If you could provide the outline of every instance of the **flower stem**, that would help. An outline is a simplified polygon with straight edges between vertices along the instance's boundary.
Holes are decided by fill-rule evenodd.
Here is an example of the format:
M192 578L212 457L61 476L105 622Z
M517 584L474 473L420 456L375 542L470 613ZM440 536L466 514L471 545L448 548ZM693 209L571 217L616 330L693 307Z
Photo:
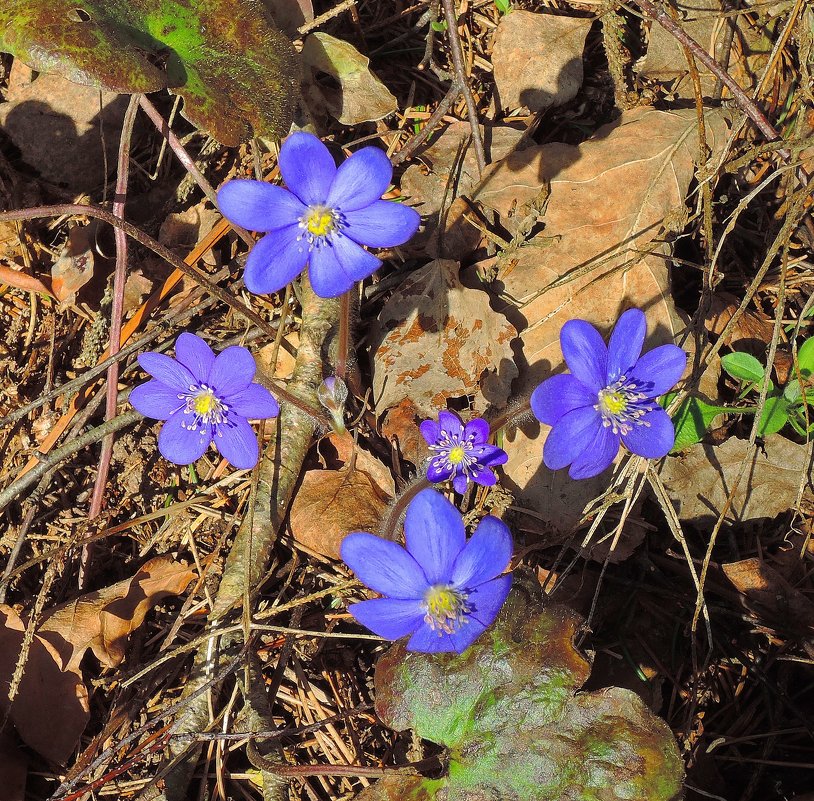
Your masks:
M344 381L346 380L348 356L351 338L350 334L351 320L351 293L353 289L340 295L339 326L339 330L337 347L336 368L336 376Z
M379 531L380 535L387 540L393 541L397 541L396 530L398 525L409 504L420 491L432 486L432 484L425 476L414 480L394 502L383 519Z
M490 424L490 431L493 436L502 430L509 428L530 412L530 398L526 397L521 399L512 407L507 409L492 421L488 421Z

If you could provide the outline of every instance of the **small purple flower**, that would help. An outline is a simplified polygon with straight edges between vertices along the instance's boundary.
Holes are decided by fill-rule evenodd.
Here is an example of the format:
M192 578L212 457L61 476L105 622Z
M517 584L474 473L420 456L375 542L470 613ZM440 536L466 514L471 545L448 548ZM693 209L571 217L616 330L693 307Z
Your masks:
M248 255L244 278L246 287L256 295L278 291L295 278L308 264L311 283L316 295L335 298L350 289L354 283L368 277L381 265L381 261L362 247L390 247L404 243L415 233L420 222L419 213L405 205L381 199L392 179L392 165L385 152L375 147L366 147L354 153L338 169L326 146L315 135L297 131L285 140L279 153L279 168L288 189L256 180L235 180L227 182L218 190L218 203L223 214L231 221L250 230L266 232Z
M678 381L685 370L687 357L684 351L672 344L660 346L641 356L646 330L645 314L637 309L629 309L619 318L607 346L596 329L584 320L571 320L564 325L560 333L561 351L572 374L554 375L538 386L531 396L531 408L539 421L553 427L545 443L543 456L545 464L554 471L570 464L569 476L576 480L600 475L613 462L621 442L634 454L653 459L664 457L673 446L675 438L673 423L656 399L670 390Z
M498 479L489 467L506 463L508 456L501 448L487 444L490 432L488 423L483 418L474 418L464 426L461 420L455 413L444 410L439 413L438 422L430 420L422 421L420 431L434 455L430 459L427 469L427 478L430 482L439 483L453 478L453 487L457 493L465 493L469 480L484 486L494 485Z
M259 455L256 435L247 420L276 417L279 413L278 403L266 388L252 381L256 371L255 359L245 347L229 346L216 357L204 340L194 334L182 333L175 342L177 360L156 352L143 353L138 357L139 365L154 379L132 389L129 398L131 404L143 415L165 421L158 438L159 451L167 460L180 465L191 464L202 455L213 440L219 452L236 468L247 469L254 467Z
M342 558L364 584L385 597L352 604L348 609L355 619L381 637L394 640L410 635L406 650L425 652L464 652L495 619L510 590L512 575L501 575L511 560L512 541L508 526L493 516L484 517L468 542L460 512L440 493L432 489L425 489L416 495L407 508L404 527L406 547L365 532L353 532L344 539L341 546Z

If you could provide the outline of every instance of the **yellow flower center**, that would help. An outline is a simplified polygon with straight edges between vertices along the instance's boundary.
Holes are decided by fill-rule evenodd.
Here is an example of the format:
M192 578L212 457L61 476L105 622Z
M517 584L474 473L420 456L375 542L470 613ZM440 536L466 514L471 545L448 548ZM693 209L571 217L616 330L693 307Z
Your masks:
M217 399L210 389L196 396L193 403L194 411L201 416L205 416L209 414L213 411L220 405Z
M465 449L461 446L458 446L451 448L448 454L448 459L451 464L455 465L459 464L463 462L465 458Z
M306 228L311 235L318 237L322 237L328 235L336 228L336 222L334 213L329 209L320 206L316 206L309 209L303 220Z
M622 392L604 391L600 393L601 404L605 412L611 415L618 415L626 409L627 405L627 399Z
M466 616L471 610L466 601L466 594L448 585L435 585L428 590L424 598L424 606L426 610L425 621L432 629L451 634L456 631L467 622Z

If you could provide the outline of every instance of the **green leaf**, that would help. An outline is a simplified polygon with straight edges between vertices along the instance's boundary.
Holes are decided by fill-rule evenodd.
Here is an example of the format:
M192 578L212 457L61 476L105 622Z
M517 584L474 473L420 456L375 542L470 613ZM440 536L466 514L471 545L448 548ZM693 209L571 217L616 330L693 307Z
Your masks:
M431 26L432 30L436 32L443 32L447 30L447 24L445 20L439 21L432 21Z
M774 394L767 396L762 414L758 425L757 434L759 436L764 437L777 432L785 425L788 420L789 403L781 394Z
M758 383L762 381L765 370L762 364L753 356L749 354L741 352L733 352L722 357L721 362L723 369L732 377L736 379L753 383Z
M507 14L510 10L510 0L495 0L495 5L500 14Z
M225 145L237 145L254 134L278 137L286 133L292 121L300 70L291 42L275 28L271 13L257 0L8 0L0 5L0 51L7 51L39 72L55 72L75 82L124 93L151 92L167 87L184 97L184 115Z
M795 404L802 398L802 391L800 383L797 379L793 379L784 389L783 396L790 405Z
M701 441L717 417L732 410L725 407L710 404L697 397L688 397L680 405L673 418L676 437L671 453L676 453Z
M671 731L632 691L616 688L578 693L590 673L590 659L575 648L574 639L585 623L577 613L563 606L543 607L536 596L526 588L516 586L495 624L461 655L408 653L403 644L394 645L378 662L375 677L377 715L393 729L412 728L417 735L449 748L448 775L433 781L417 779L399 795L386 778L359 795L358 801L387 801L404 798L427 801L436 797L451 801L501 799L508 801L560 801L565 798L595 801L669 801L680 798L684 767Z
M797 361L801 374L805 379L814 374L814 337L809 337L798 350Z

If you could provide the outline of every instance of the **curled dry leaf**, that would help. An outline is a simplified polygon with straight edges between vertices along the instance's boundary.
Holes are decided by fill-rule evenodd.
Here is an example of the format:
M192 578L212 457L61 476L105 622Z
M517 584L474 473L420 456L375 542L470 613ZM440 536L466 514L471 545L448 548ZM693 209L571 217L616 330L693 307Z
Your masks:
M517 332L504 316L490 309L490 296L483 291L466 287L460 282L458 263L446 260L436 260L409 275L384 306L372 330L370 339L373 356L374 403L378 415L408 398L423 416L430 417L446 406L447 399L474 396L474 409L482 413L489 405L500 408L506 405L512 383L517 373L510 344Z
M685 328L672 303L667 262L669 233L683 217L686 195L694 173L694 160L698 150L695 111L662 112L647 108L623 113L621 119L598 130L594 137L578 147L557 143L518 150L490 169L475 197L505 218L523 207L531 207L550 181L542 236L503 254L497 260L498 278L510 303L503 310L520 331L527 368L523 370L520 391L529 392L545 378L564 369L558 334L567 319L586 319L607 334L621 312L630 307L642 308L648 316L648 348L668 341L689 347L681 335ZM505 472L516 498L561 532L578 522L583 506L607 487L607 475L574 483L563 470L553 473L542 464L543 437L537 424L528 424L503 446L510 456ZM721 114L711 113L707 120L707 142L713 150L722 144L725 127Z
M767 343L771 342L773 331L773 321L767 316L747 308L739 317L724 344L734 349L750 353L758 358L765 357ZM705 326L707 330L716 335L720 336L740 305L740 299L730 293L718 292L712 296L709 310L705 316Z
M583 81L583 64L582 57L586 38L593 21L589 18L575 18L515 10L510 14L502 16L494 36L492 60L495 81L501 107L510 109L525 107L534 112L565 104L576 96Z
M62 303L71 304L75 302L77 292L93 278L95 261L91 237L96 226L74 226L69 232L67 241L61 252L60 256L51 268L51 283L54 296Z
M729 525L762 518L772 518L793 508L802 483L804 488L803 503L808 505L814 501L812 465L805 446L793 442L779 435L768 436L763 444L755 448L725 516L725 522ZM720 445L696 444L676 457L665 460L660 469L660 475L680 519L702 526L713 524L723 509L747 455L749 442L731 437Z
M184 564L166 556L151 559L132 578L79 598L45 613L34 637L18 691L9 708L8 691L22 646L27 620L10 607L0 604L0 711L7 712L19 735L28 745L50 761L62 763L70 756L89 718L88 693L78 666L89 647L103 666L114 667L124 659L127 638L143 621L148 610L165 597L183 592L196 574Z
M394 112L398 107L397 100L387 88L372 72L369 67L370 60L349 43L318 31L307 36L303 44L302 57L307 69L304 92L313 110L319 112L322 108L344 125L356 125L366 122L379 120ZM340 84L339 91L321 84L317 80L318 73L325 73Z

